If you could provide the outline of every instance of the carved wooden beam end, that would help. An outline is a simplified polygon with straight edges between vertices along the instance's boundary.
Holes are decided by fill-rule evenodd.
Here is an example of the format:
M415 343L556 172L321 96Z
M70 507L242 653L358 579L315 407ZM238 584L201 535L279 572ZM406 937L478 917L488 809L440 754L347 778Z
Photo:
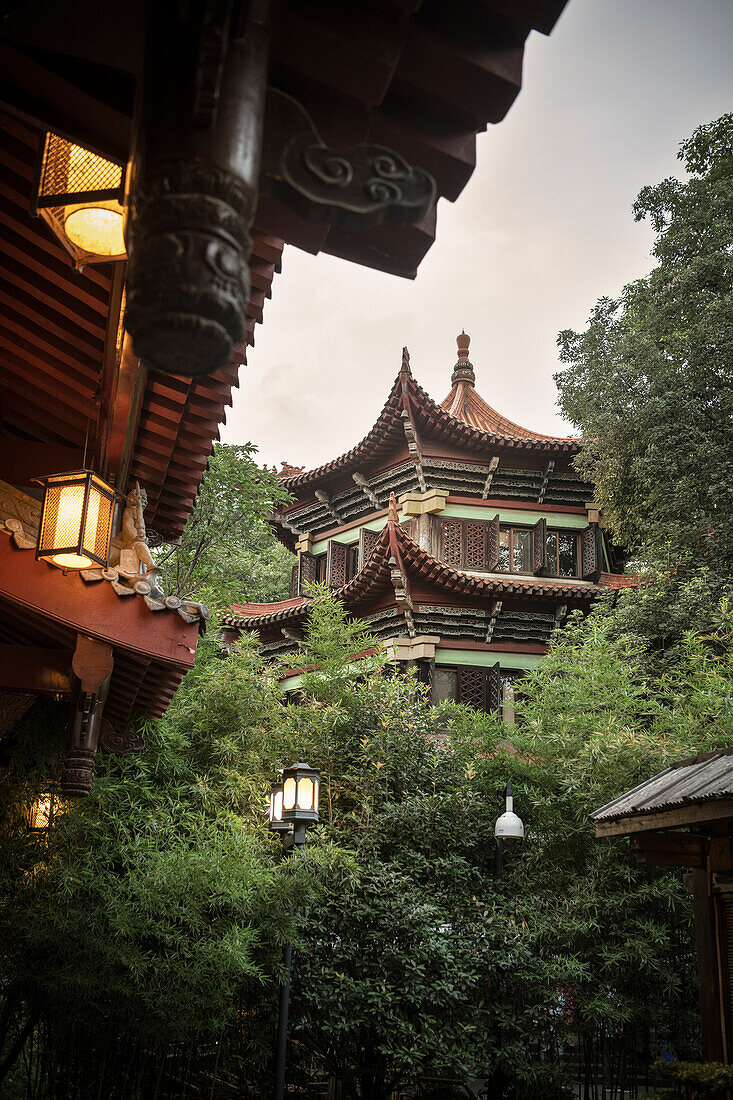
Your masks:
M268 59L269 0L251 0L240 6L229 0L209 0L199 5L180 5L172 0L157 0L152 9L139 129L132 163L130 185L126 327L132 336L135 351L149 369L188 376L207 375L228 364L236 344L244 338L250 283L248 263L251 249L250 231L257 205Z
M77 644L72 661L72 668L77 680L67 737L66 755L61 780L61 791L65 797L83 797L89 794L93 778L94 764L99 738L102 714L113 666L113 647L80 634L77 638Z

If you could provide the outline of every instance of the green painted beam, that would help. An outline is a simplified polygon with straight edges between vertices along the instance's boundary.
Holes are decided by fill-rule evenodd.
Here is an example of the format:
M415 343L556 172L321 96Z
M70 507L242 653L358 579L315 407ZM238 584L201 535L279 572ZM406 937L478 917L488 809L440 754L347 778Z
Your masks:
M437 648L435 656L435 665L468 665L484 667L493 666L498 660L502 668L513 669L535 669L543 659L543 655L536 654L495 651L464 650L459 648Z

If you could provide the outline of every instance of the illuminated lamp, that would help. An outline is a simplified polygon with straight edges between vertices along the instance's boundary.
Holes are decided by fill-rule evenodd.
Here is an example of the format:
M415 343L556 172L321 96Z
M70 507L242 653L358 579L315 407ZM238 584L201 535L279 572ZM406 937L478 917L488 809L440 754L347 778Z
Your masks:
M121 166L49 131L46 135L39 171L33 214L43 218L72 257L77 268L92 263L118 261L126 258L123 225L124 170Z
M51 827L56 809L54 795L47 793L39 796L31 805L28 818L28 828L30 832L42 832L47 831Z
M283 787L282 820L295 826L317 823L319 819L318 809L320 776L319 772L303 761L283 770Z
M292 831L292 824L283 821L283 783L281 782L274 785L271 790L270 799L269 827L273 832L280 833L288 833Z
M56 474L34 480L45 486L36 559L45 560L65 571L107 566L108 563L115 498L114 490L93 472L85 469L63 474Z

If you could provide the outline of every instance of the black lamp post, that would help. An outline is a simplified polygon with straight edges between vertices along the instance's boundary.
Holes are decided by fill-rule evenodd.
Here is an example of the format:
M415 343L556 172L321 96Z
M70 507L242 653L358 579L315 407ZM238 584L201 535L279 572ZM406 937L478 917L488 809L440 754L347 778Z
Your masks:
M513 791L511 781L508 781L504 790L505 804L505 812L496 820L494 833L496 841L495 866L495 877L500 878L503 873L503 853L505 843L512 843L524 838L524 824L513 810Z
M282 781L272 787L270 798L270 829L279 834L286 854L303 847L308 826L319 822L318 810L320 774L302 760L296 764L283 770ZM274 1094L275 1100L283 1100L284 1095L292 945L288 943L284 946L283 959L284 978L280 987L275 1090ZM293 912L291 905L290 917Z

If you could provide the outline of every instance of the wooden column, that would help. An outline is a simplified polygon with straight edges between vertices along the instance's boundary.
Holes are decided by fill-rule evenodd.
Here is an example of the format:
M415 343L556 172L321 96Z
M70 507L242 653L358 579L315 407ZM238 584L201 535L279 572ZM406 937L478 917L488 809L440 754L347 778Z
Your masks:
M268 61L269 0L249 0L240 6L229 0L207 0L202 4L182 5L175 0L156 0L151 9L140 115L130 172L130 212L126 323L138 355L149 369L190 376L210 373L228 364L235 345L244 338L249 285L250 230L257 206Z
M77 638L77 643L72 662L72 669L76 677L67 740L66 756L61 782L62 793L66 796L86 796L90 790L93 776L94 760L98 744L102 714L113 666L113 650L110 646L80 634Z
M696 944L698 967L702 1057L706 1060L722 1062L724 1057L721 1023L721 993L716 943L716 925L714 909L714 901L709 888L709 874L706 868L691 871L693 894Z

